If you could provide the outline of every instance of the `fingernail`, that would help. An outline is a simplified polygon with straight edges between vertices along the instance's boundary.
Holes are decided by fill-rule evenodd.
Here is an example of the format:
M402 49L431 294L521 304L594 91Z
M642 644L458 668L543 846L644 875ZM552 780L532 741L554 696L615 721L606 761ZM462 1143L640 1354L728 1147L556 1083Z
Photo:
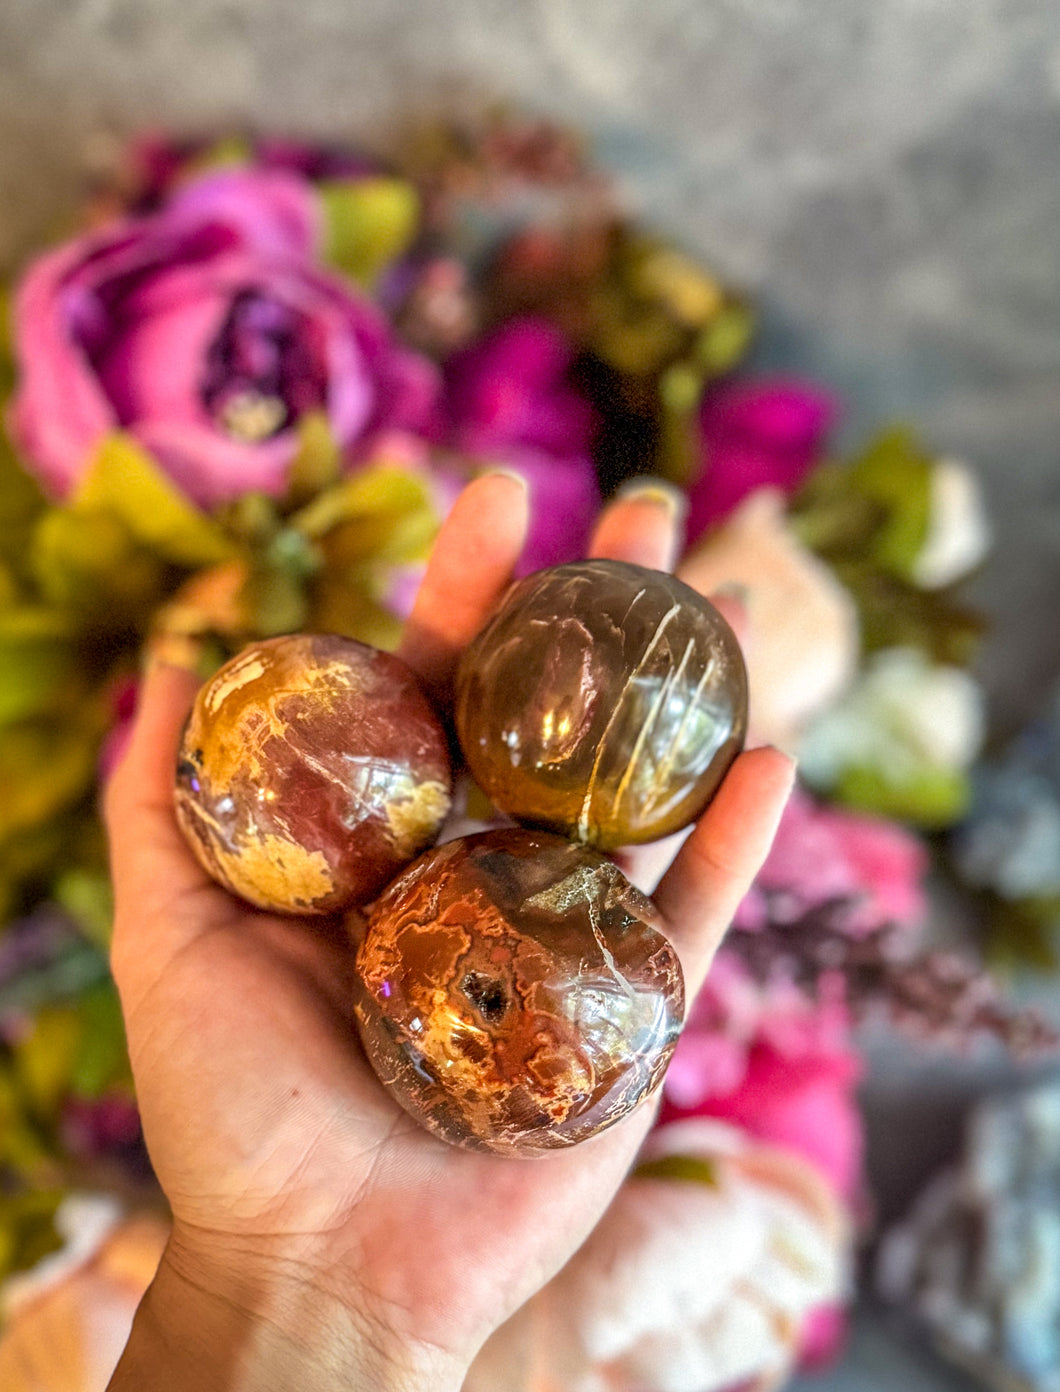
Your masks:
M648 503L664 509L675 522L683 519L687 510L687 497L684 492L665 480L654 477L645 477L631 479L618 490L617 497L626 502Z
M529 492L529 486L526 477L515 470L502 466L491 466L483 471L479 476L480 478L489 477L501 477L509 479L520 485L524 492Z
M204 644L198 637L170 632L161 632L150 635L144 647L142 665L145 673L161 667L178 668L196 675L200 674L204 653Z
M780 747L775 744L770 743L763 747L768 748L789 766L791 778L793 782L797 776L798 768L798 759L796 755L791 752Z

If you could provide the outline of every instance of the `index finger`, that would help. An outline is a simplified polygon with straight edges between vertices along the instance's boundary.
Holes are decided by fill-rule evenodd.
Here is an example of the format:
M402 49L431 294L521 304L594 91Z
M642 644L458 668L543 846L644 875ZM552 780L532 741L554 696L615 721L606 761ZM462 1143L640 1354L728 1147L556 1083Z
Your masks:
M451 682L461 652L480 630L511 579L525 539L528 522L527 484L514 473L494 472L479 477L461 492L437 537L397 654L414 670L435 699L444 706L448 701Z

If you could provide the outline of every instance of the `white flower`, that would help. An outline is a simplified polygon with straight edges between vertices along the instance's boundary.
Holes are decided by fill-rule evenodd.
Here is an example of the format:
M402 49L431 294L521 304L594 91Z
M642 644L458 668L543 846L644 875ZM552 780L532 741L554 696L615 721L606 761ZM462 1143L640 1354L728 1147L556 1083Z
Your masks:
M836 1198L813 1168L795 1156L759 1145L733 1128L715 1121L693 1120L665 1126L652 1135L644 1159L674 1154L708 1159L717 1182L635 1177L628 1179L595 1231L563 1270L487 1342L471 1370L463 1392L701 1392L711 1392L750 1380L756 1389L777 1386L792 1370L804 1321L812 1309L845 1293L847 1224Z
M936 461L931 473L928 532L924 545L913 564L913 580L923 589L936 589L951 584L978 564L986 554L992 539L977 477L961 460L943 458Z
M811 719L836 701L855 675L859 647L858 621L853 600L828 567L799 543L787 520L784 495L775 489L761 489L750 495L720 527L710 533L687 555L677 574L701 594L708 595L727 585L738 585L746 592L749 629L743 644L749 679L750 722L753 739L791 749Z
M834 787L847 767L871 769L892 786L903 786L927 769L966 769L981 748L984 730L983 696L980 687L970 674L956 667L935 664L919 650L901 647L882 650L873 655L859 681L840 705L822 715L807 734L799 748L800 769L811 784L824 788Z

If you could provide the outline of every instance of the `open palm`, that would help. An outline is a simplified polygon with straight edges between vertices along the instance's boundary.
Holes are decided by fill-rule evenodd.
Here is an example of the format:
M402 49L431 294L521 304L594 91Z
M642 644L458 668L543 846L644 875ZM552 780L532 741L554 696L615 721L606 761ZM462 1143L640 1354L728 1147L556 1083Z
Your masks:
M324 1321L333 1309L354 1313L353 1324L442 1368L433 1385L453 1384L487 1335L566 1261L597 1220L626 1173L652 1116L648 1106L580 1147L530 1161L457 1150L424 1131L386 1095L365 1061L353 1029L350 946L340 921L278 917L252 910L209 881L183 842L171 809L175 749L196 685L178 668L156 666L146 678L136 730L106 799L117 903L113 956L147 1143L175 1220L168 1258L197 1283L219 1289L254 1272L253 1289L281 1292L275 1304ZM727 923L767 850L792 778L790 762L763 748L740 756L711 806L660 882L655 898L683 963L690 996L697 989ZM525 529L525 490L511 477L489 474L464 491L439 537L400 652L444 708L458 653L484 622L509 580ZM600 518L591 553L663 568L673 562L674 528L666 509L644 497L616 501ZM296 1289L313 1294L313 1304L281 1294Z

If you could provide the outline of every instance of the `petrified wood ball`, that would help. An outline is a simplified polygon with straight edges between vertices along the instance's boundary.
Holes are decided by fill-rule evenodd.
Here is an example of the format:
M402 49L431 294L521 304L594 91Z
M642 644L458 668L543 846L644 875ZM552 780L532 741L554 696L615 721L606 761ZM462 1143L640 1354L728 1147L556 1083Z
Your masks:
M541 570L514 585L496 614L467 649L458 671L456 719L461 746L473 776L497 807L518 820L606 848L659 839L698 817L742 746L746 728L747 686L743 657L729 625L708 601L673 576L620 562L595 560Z
M514 828L482 833L445 844L421 856L377 901L358 951L356 1013L364 1047L375 1070L396 1100L434 1133L462 1147L517 1155L543 1152L579 1142L618 1121L658 1086L676 1042L684 1007L682 969L651 904L610 861L595 851L547 833Z
M446 736L413 673L397 658L353 641L330 635L293 635L252 644L219 670L199 692L183 738L177 773L176 808L179 823L204 868L220 883L257 906L285 912L328 912L368 899L435 838L450 805L451 775Z

